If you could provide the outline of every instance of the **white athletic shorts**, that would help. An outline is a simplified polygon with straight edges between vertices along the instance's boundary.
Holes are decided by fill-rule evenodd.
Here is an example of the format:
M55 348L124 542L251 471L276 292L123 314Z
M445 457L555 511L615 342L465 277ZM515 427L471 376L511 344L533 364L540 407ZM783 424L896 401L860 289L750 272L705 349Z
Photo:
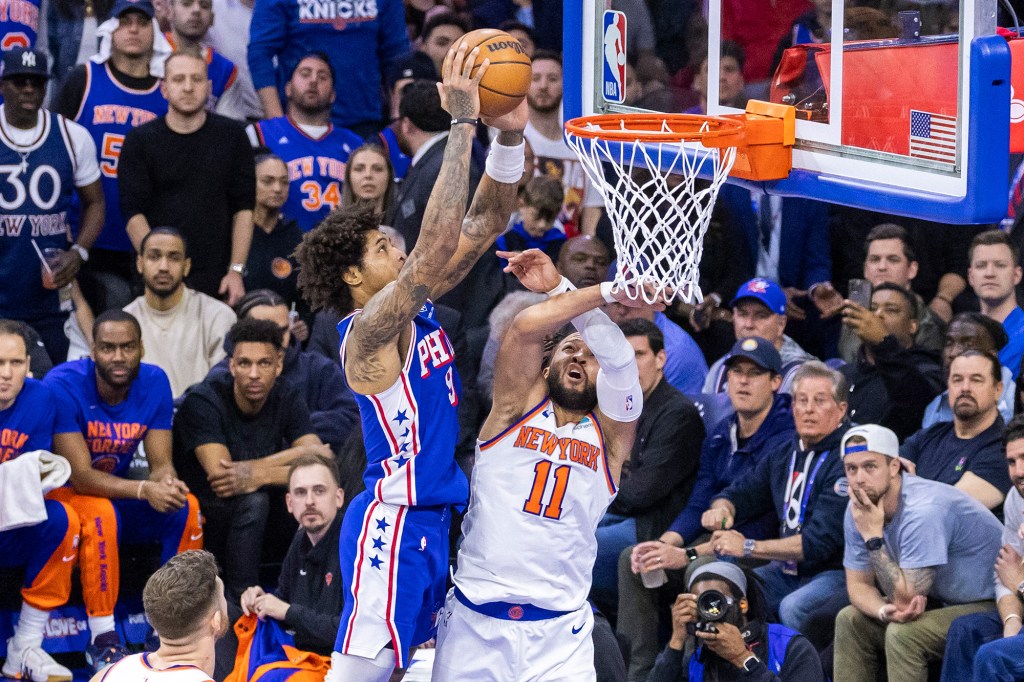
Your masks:
M592 682L596 680L592 635L594 620L591 604L586 603L578 610L558 617L542 620L508 620L481 614L461 603L450 589L443 609L438 615L437 643L432 678L436 682L563 682Z

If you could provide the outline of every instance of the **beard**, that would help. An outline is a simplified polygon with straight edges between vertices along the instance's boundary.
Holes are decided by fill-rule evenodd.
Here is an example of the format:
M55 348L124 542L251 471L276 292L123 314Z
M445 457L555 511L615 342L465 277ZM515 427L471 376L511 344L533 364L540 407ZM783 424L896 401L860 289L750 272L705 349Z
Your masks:
M131 385L135 381L139 374L140 368L139 364L129 370L126 379L120 380L115 378L109 366L96 363L96 371L107 385L118 387Z
M955 416L960 419L971 419L979 414L979 406L976 400L972 397L964 395L963 400L958 397L954 403L953 411Z
M577 390L569 389L562 384L555 372L549 372L547 379L547 384L550 397L554 403L565 409L576 412L590 412L596 407L597 403L596 387L588 382L584 388Z

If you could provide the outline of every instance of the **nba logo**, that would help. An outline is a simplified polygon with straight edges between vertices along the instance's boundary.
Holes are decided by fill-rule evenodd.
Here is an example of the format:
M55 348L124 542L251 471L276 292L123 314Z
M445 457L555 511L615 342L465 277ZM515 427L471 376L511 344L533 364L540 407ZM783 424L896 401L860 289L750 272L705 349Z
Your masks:
M603 67L602 92L604 99L608 102L620 104L624 102L625 94L626 62L626 16L623 12L608 10L603 13Z

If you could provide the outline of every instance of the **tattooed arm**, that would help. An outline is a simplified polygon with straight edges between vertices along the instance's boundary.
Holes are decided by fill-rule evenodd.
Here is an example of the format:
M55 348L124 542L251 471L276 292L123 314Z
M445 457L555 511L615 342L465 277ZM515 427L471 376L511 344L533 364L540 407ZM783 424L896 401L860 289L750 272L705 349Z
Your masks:
M898 604L908 602L916 596L927 597L933 582L935 574L935 569L931 567L915 569L902 569L891 556L887 547L883 545L881 549L870 552L870 561L875 577L882 590L893 602Z
M374 295L353 322L346 345L345 371L348 382L353 391L366 395L378 393L390 387L398 378L404 359L400 343L402 334L409 330L410 323L437 286L446 279L446 266L455 254L459 231L468 195L469 162L474 128L467 125L453 125L449 134L439 175L426 207L418 240L396 279ZM464 43L458 50L450 52L446 58L447 79L439 87L442 105L455 118L475 118L479 111L478 82L487 68L479 68L475 77L469 77L477 51L467 54Z

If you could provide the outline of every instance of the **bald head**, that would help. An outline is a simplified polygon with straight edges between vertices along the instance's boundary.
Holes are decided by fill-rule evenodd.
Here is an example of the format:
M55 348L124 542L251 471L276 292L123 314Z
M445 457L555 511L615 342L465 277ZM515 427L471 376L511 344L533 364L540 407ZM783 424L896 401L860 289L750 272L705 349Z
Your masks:
M569 239L565 242L560 250L556 266L559 272L568 279L578 288L582 288L600 283L605 279L610 261L610 255L606 246L598 238L588 235L581 235Z

